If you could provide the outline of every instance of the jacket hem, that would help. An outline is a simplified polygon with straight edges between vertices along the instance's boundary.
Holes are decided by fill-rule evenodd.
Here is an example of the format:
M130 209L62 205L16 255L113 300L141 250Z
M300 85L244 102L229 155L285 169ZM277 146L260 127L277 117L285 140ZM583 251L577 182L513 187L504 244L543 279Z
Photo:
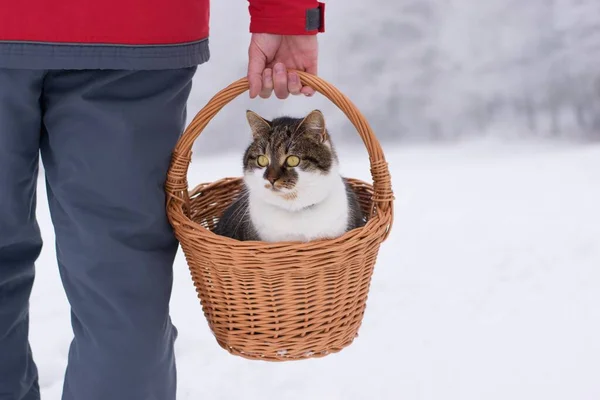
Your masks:
M172 45L130 45L63 43L51 43L8 41L0 41L0 68L15 69L32 69L36 70L53 69L99 69L144 70L173 69L193 67L207 62L210 58L208 38L194 42Z

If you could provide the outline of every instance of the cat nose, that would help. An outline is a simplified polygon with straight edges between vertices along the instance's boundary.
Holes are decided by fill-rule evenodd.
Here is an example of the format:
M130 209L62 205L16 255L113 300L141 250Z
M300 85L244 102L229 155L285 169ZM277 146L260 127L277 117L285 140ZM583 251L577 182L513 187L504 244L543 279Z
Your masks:
M269 176L268 178L267 176L267 179L273 186L274 184L277 179L278 178Z

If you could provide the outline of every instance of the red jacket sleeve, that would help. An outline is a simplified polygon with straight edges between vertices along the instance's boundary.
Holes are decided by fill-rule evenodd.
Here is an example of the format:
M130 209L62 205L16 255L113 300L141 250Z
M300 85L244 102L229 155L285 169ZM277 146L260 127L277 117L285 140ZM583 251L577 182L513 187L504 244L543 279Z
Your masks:
M314 35L325 30L324 18L325 4L315 0L249 0L250 26L250 33L269 33L287 35Z

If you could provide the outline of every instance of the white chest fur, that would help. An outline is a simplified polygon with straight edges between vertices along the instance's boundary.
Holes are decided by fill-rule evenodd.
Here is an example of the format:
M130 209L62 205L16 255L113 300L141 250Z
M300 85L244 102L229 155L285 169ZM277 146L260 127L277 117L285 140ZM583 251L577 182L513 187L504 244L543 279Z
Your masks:
M339 175L334 174L326 179L321 178L318 182L310 179L306 176L301 176L298 191L298 198L293 201L288 200L274 201L274 197L267 197L260 194L262 192L250 192L249 213L253 224L261 240L270 242L281 241L309 241L317 239L337 237L343 234L347 228L349 210L345 186Z

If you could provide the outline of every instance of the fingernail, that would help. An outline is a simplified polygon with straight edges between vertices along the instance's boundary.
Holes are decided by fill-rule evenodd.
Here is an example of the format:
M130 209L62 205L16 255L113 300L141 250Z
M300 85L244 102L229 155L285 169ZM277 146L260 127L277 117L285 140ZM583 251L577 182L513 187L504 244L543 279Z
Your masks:
M285 72L285 68L284 68L283 64L276 64L274 68L275 72L278 74L284 73Z
M296 74L290 74L289 79L293 84L295 84L299 82L298 77Z

